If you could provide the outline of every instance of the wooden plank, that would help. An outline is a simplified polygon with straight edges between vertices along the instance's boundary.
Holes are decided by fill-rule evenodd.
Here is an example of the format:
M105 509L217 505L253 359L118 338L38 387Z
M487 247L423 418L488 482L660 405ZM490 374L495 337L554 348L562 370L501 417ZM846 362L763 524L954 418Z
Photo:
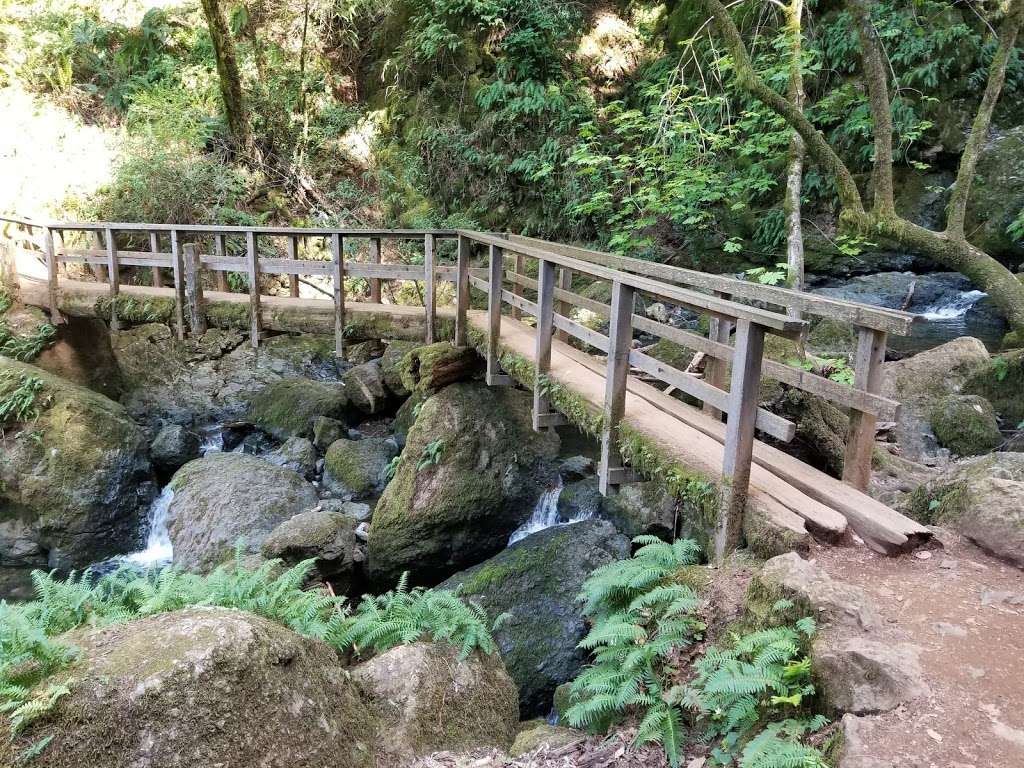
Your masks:
M763 328L742 317L737 323L736 350L731 377L722 470L722 502L714 539L716 560L722 561L727 554L739 546L742 536L742 519L749 486L764 337Z
M222 274L228 272L247 272L248 268L248 257L235 257L227 256L221 257L216 255L200 254L199 258L202 268ZM262 270L262 264L263 260L261 260L261 272Z
M467 315L470 303L469 279L470 269L470 254L471 246L467 238L459 236L457 250L456 309L456 317L454 339L455 346L466 346L468 342L468 320Z
M176 230L171 230L172 268L174 287L176 333L179 340L184 340L185 314L184 306L185 302L185 294L183 268L181 234Z
M724 388L728 373L728 362L712 355L705 364L705 377L709 384L720 389ZM714 317L710 317L708 338L718 344L728 346L734 324L728 320ZM704 402L704 410L711 418L722 419L722 408L712 403ZM731 298L729 294L719 293L720 297L726 299Z
M857 411L851 411L842 475L843 481L861 491L867 491L871 473L872 455L875 443L876 420L873 415ZM860 327L858 337L858 345L855 360L855 374L854 387L874 394L881 391L883 380L883 367L886 345L886 332Z
M303 259L295 260L284 258L265 257L260 259L260 272L267 274L285 274L289 275L312 274L329 276L333 274L332 262L307 260ZM210 264L216 266L217 261L209 260Z
M107 229L105 233L108 277L111 306L110 326L111 330L116 331L120 329L117 313L117 302L120 291L120 274L115 234L113 230Z
M369 242L369 247L370 261L374 264L381 265L381 239L378 237L372 237ZM381 303L381 280L378 276L370 279L370 299L371 303Z
M155 232L149 232L150 248L150 252L156 257L160 257L159 238L159 233ZM158 265L154 265L151 269L151 273L152 283L154 287L159 288L163 286L162 274Z
M222 234L217 234L214 238L215 255L218 260L222 260L228 258L228 253L226 240L226 236ZM226 272L216 269L215 276L218 291L225 292L229 292L230 288ZM208 268L207 264L203 264Z
M570 335L607 354L610 348L609 337L580 324L562 317L559 315L554 316L554 324L557 329L561 330Z
M555 265L542 259L539 263L537 306L536 343L535 362L536 372L533 396L533 429L541 432L543 419L551 414L550 404L544 392L547 382L547 375L550 369L553 332Z
M256 235L273 236L295 235L309 237L328 237L335 234L345 237L366 238L376 237L400 240L422 240L428 232L436 237L453 239L457 237L458 231L445 229L392 229L308 227L252 226L177 224L164 224L129 222L37 222L32 226L44 226L71 231L102 231L109 227L121 231L177 231L184 233L245 235L251 232Z
M63 322L63 317L59 309L59 287L58 264L52 229L47 226L44 230L44 249L47 271L47 291L51 321L54 326Z
M294 261L298 261L298 236L291 235L287 239L287 252L288 258ZM294 298L299 298L299 284L297 274L289 274L289 295Z
M435 339L436 301L435 243L433 235L428 234L424 241L424 272L425 290L424 303L425 307L426 327L425 339L427 344L433 344Z
M346 265L346 275L350 277L376 278L394 280L413 280L418 281L424 279L424 267L413 265L391 264L380 264L380 265L351 262ZM304 261L303 264L314 264L318 262Z
M539 248L549 248L563 254L608 267L624 270L704 290L721 291L752 300L765 302L791 310L796 310L816 316L828 317L898 335L907 335L919 317L909 313L811 294L790 289L753 283L722 275L718 275L642 260L511 234L509 238L512 242L526 244Z
M262 328L260 288L259 282L260 278L260 261L258 255L258 246L256 233L250 230L246 235L247 271L249 287L250 307L250 329L251 345L258 349Z
M333 272L332 278L334 299L335 319L334 325L335 339L335 353L337 357L344 359L344 324L345 320L344 269L344 255L343 250L344 244L342 238L339 234L332 234L330 238Z
M573 274L572 270L562 266L558 271L558 289L567 293L571 291L572 285ZM571 311L572 305L568 302L564 300L559 300L556 306L556 312L564 317L569 318ZM556 336L562 342L568 341L568 335L566 331L558 330Z
M183 245L183 257L185 272L186 298L189 314L189 323L191 330L191 335L195 338L201 337L206 331L206 321L201 272L201 268L197 245L193 243Z
M512 383L511 378L501 373L499 358L499 344L501 329L501 319L503 260L502 249L497 245L491 244L489 250L488 314L488 336L486 360L486 381L489 386L508 385Z
M617 281L612 284L612 312L609 335L609 347L605 377L605 394L603 408L603 421L599 475L599 490L604 495L615 492L611 471L623 467L619 447L619 427L625 412L627 378L629 371L629 354L632 344L632 332L631 319L633 312L635 289L631 286Z

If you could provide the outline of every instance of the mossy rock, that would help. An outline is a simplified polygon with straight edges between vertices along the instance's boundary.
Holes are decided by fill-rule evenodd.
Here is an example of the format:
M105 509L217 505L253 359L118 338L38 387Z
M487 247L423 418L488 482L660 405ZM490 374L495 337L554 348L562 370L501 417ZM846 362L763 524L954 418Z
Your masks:
M250 398L248 409L249 418L260 428L280 439L292 436L313 437L313 424L318 417L325 416L344 421L352 409L345 385L299 378L291 378L278 381L266 386Z
M380 360L382 376L386 387L397 397L409 397L411 390L404 385L402 379L403 362L406 355L421 346L415 342L397 341L391 341Z
M453 383L470 378L482 369L482 359L472 347L454 347L448 342L440 342L432 345L418 347L408 352L402 360L399 369L402 387L409 392L417 391L428 392L436 390Z
M505 663L518 688L520 712L525 717L548 714L556 687L574 679L589 658L588 653L577 647L586 632L586 622L576 598L585 580L595 568L629 556L629 539L616 532L608 521L587 520L579 523L546 529L522 539L485 562L453 576L442 584L441 588L452 589L482 605L491 616L509 613L508 619L494 632Z
M1024 421L1024 349L1016 349L997 355L987 364L978 365L964 385L963 391L968 394L978 395L986 399L998 415L1012 427Z
M1002 436L991 404L982 397L975 395L947 395L937 403L931 414L931 425L939 444L959 456L972 456L992 451L1002 443Z
M1024 348L1024 332L1016 331L1012 331L1004 335L1001 345L1003 350L1016 350Z
M839 478L842 474L849 422L849 417L833 404L821 397L796 389L786 389L779 400L773 404L772 410L796 424L796 436L792 446L800 451L802 458L810 464Z
M692 360L695 353L694 351L666 339L660 339L646 351L646 354L665 364L680 370L685 371Z
M510 757L519 757L532 752L543 746L551 750L572 744L585 738L587 734L574 729L548 724L543 718L522 723L518 734L509 752Z
M842 359L849 362L852 358L856 345L856 337L853 326L849 323L832 318L825 317L816 319L811 328L807 341L808 348L817 356L832 359Z
M326 453L324 463L324 486L337 496L346 500L356 500L365 498L382 490L386 482L385 474L389 461L398 454L398 446L392 438L365 438L360 440L340 439L331 444Z
M503 549L513 530L521 524L554 475L550 463L557 453L558 437L552 433L537 434L532 428L532 400L529 394L510 388L488 388L484 384L464 383L450 385L424 402L410 431L398 468L377 506L369 536L370 577L381 586L393 583L407 569L414 583L434 582Z
M391 401L391 394L385 386L381 366L378 361L372 361L355 366L342 375L342 381L349 403L363 413L369 415L375 415L387 409Z

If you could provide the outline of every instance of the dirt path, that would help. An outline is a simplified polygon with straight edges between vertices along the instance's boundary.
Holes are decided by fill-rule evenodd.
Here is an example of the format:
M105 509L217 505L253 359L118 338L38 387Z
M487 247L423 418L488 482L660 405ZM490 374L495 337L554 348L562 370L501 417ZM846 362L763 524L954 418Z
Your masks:
M847 758L855 768L1024 768L1024 572L991 558L969 543L953 538L944 540L945 549L897 558L882 557L862 547L820 548L813 555L832 577L862 587L875 602L884 619L883 639L911 642L921 647L921 663L931 696L885 714L860 719L864 759Z

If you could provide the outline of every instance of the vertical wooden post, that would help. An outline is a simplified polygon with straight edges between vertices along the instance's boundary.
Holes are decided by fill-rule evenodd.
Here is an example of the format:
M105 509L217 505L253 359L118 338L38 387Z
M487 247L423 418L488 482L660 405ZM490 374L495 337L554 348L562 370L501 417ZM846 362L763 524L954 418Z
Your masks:
M705 381L716 388L723 389L727 378L728 368L728 362L708 355L705 365ZM709 340L728 345L733 327L732 320L722 319L711 317L709 321ZM721 420L722 412L709 404L705 403L703 407L704 412L716 420ZM715 295L725 299L732 298L729 294L718 291Z
M53 229L49 227L44 227L44 248L47 268L48 286L48 298L50 306L51 323L55 325L63 323L63 317L60 311L59 305L58 262L54 241Z
M344 358L344 322L345 311L343 251L344 244L340 234L334 233L330 237L332 260L332 270L335 313L335 353L337 357Z
M629 354L632 344L632 319L635 292L632 287L614 281L613 285L609 337L609 346L606 373L606 385L599 474L599 490L604 495L614 493L624 474L619 447L619 426L624 415L629 367Z
M192 242L183 246L183 252L186 282L186 295L189 312L189 322L191 330L191 334L195 339L201 336L207 331L201 275L201 266L198 246Z
M375 264L381 264L381 239L378 237L372 237L369 244L370 250L370 261ZM370 278L370 302L377 304L381 303L381 278Z
M573 271L565 267L560 267L558 274L558 287L563 290L570 291L572 287ZM572 305L566 301L559 301L556 305L556 310L558 314L564 317L569 317L572 310ZM569 342L569 334L563 330L556 331L556 338L561 341L565 342Z
M159 288L163 287L162 275L159 266L153 266L151 270L152 282L154 287ZM154 231L149 233L150 247L150 252L155 255L159 253L159 233Z
M432 233L426 233L424 241L425 297L424 295L426 329L425 338L427 344L433 344L435 340L436 300L435 237Z
M553 333L555 268L552 263L542 259L539 263L537 303L536 350L535 361L536 369L533 404L533 429L538 432L545 427L552 427L565 422L561 415L551 411L549 401L543 391L546 377L550 369Z
M222 234L218 234L214 236L215 252L216 257L222 258L227 256L227 250L226 235ZM219 269L215 272L216 280L217 290L225 293L230 292L230 288L227 277L227 272Z
M867 491L871 473L872 454L875 442L876 416L851 409L842 477L843 481L861 491ZM854 387L878 395L881 391L883 380L883 366L888 335L883 331L862 327L858 331L858 344L855 361Z
M523 274L525 271L526 258L521 254L516 253L514 260L512 290L513 294L520 297L524 295L524 289L516 280L517 276ZM513 305L511 310L511 314L514 319L521 319L522 315L521 311L517 306Z
M109 288L111 307L110 328L115 331L119 330L119 322L117 314L117 303L120 291L119 268L118 256L114 231L108 227L105 231Z
M103 283L107 283L109 279L107 267L101 264L90 264L90 270L97 281ZM105 251L106 247L98 231L95 230L91 232L91 237L95 249Z
M457 249L456 309L454 345L459 347L468 345L468 312L470 301L469 269L471 244L465 236L459 234Z
M260 278L257 237L255 232L248 230L246 236L247 263L250 301L250 327L251 343L254 348L259 346L260 337L262 328L260 289L259 282Z
M287 243L288 258L294 260L298 260L298 236L293 235L288 236ZM297 274L288 275L289 283L289 293L291 297L295 298L299 297L299 283Z
M489 329L486 360L486 383L490 386L508 385L512 383L511 378L501 373L499 358L499 343L500 339L502 292L503 284L503 249L494 245L490 245L489 250L488 324Z
M175 295L175 319L177 327L177 335L179 340L183 340L185 320L184 305L185 300L184 289L184 273L180 235L179 230L171 230L171 237L172 267Z
M736 344L729 393L726 432L723 460L722 497L715 537L715 556L719 560L738 546L741 536L743 518L749 483L764 343L764 329L744 318L737 321Z

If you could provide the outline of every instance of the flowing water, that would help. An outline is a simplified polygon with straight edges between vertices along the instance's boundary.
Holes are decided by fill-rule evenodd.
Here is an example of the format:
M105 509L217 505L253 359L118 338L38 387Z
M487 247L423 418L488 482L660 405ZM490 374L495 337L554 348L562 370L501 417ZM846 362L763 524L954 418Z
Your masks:
M556 485L550 488L543 493L534 508L529 519L511 534L508 544L511 545L525 538L530 535L554 526L566 525L587 519L593 515L583 514L568 519L559 513L558 506L558 500L563 488L563 481L559 475Z
M149 567L164 565L170 563L173 552L167 525L168 510L173 497L173 491L168 485L152 503L149 516L149 529L146 546L144 550L125 556L124 560L134 565Z

